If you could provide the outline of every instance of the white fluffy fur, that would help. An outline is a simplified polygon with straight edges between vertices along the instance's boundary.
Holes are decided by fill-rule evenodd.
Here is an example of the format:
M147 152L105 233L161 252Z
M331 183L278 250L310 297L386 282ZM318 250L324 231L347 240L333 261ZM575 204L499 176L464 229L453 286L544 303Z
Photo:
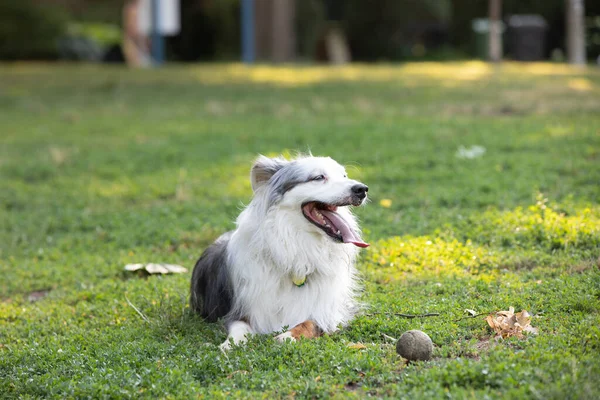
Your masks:
M351 187L359 182L347 178L344 168L330 158L316 157L306 157L295 160L297 167L308 174L322 174L326 176L326 181L311 181L298 184L288 191L274 204L269 204L271 193L268 182L260 182L254 171L251 178L255 192L253 200L237 219L237 227L227 246L230 279L235 291L232 307L232 315L244 315L248 323L236 321L229 325L229 338L235 343L241 342L248 333L269 333L292 327L307 320L313 320L324 332L329 333L350 321L357 309L355 298L357 290L356 271L354 265L359 249L353 245L336 242L304 217L300 207L306 201L320 201L326 203L335 203L347 198ZM338 212L358 233L358 223L348 207L339 207ZM292 276L306 276L306 284L302 287L294 286ZM270 159L262 158L266 163Z
M234 321L229 325L228 334L228 338L225 342L221 344L220 348L225 351L230 349L232 344L237 344L244 343L247 339L247 335L253 333L253 331L249 324L243 321Z

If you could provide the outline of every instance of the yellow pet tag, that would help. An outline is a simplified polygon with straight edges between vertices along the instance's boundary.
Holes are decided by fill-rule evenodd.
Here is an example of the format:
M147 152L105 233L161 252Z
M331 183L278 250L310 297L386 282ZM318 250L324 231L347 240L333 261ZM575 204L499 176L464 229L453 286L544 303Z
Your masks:
M301 276L303 277L294 277L293 276L292 281L296 287L301 287L305 284L306 280L306 276Z

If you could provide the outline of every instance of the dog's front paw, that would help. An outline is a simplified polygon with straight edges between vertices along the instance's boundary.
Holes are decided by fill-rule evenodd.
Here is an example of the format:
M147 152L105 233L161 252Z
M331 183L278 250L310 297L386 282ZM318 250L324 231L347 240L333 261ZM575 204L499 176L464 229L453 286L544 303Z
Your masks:
M295 342L296 340L290 331L287 331L279 335L274 338L277 342L282 343L287 342L285 341Z

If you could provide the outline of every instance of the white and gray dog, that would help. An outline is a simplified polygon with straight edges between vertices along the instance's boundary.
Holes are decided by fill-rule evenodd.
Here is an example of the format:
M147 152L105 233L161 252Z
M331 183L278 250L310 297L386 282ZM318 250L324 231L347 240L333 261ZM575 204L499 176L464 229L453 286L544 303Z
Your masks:
M211 323L224 316L229 336L220 348L228 349L233 345L245 342L247 335L255 333L269 333L289 329L275 338L280 341L316 337L334 331L351 320L357 310L356 296L357 288L355 262L359 247L369 246L361 239L357 221L347 206L361 206L367 198L368 186L348 178L345 169L331 158L307 156L290 160L260 156L251 168L251 183L255 197L236 219L237 229L222 235L206 250L195 265L191 282L191 307Z

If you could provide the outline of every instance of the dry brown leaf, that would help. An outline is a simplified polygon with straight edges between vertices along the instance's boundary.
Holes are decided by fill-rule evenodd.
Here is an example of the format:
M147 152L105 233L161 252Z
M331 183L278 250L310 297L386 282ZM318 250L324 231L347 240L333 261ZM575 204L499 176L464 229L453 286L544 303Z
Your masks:
M495 333L497 337L506 338L513 336L520 338L524 338L523 332L538 334L538 329L530 326L531 316L525 309L515 315L513 307L510 307L508 311L500 311L491 314L486 317L486 321Z
M526 310L523 310L522 312L515 314L516 319L519 325L524 328L525 327L530 324L531 316Z

